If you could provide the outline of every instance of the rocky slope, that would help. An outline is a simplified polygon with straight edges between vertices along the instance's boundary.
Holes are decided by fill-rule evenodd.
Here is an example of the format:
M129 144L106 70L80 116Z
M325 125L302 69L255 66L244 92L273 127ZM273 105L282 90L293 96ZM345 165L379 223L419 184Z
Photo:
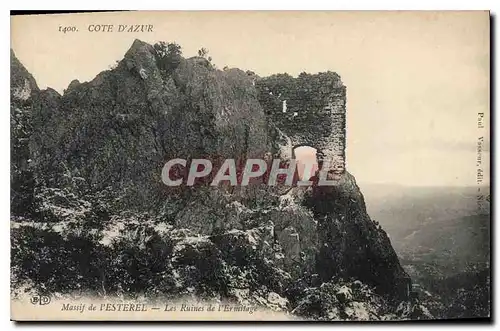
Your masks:
M72 82L62 97L53 96L49 105L42 105L39 119L42 123L35 127L33 151L45 151L32 160L39 173L53 174L67 169L76 171L88 189L95 190L107 189L127 192L124 204L130 207L155 207L164 197L165 191L160 176L163 165L166 161L175 158L189 159L199 157L240 158L244 156L261 156L269 143L267 139L265 117L256 99L248 77L244 72L236 69L225 71L214 70L204 58L182 59L173 72L165 75L157 64L153 47L137 39L114 70L101 72L92 82L84 83ZM46 127L55 128L47 133Z
M177 158L244 159L263 156L266 152L279 155L275 124L263 111L251 76L238 69L218 70L204 57L185 58L176 53L159 53L158 48L137 40L114 69L102 72L90 82L73 81L62 95L51 89L39 91L33 78L12 54L11 64L12 96L11 117L14 129L12 133L13 177L13 262L14 286L30 281L52 292L83 290L99 293L146 293L169 296L190 294L210 298L231 298L237 301L247 301L317 319L382 319L381 315L409 318L408 308L405 316L396 313L396 303L408 300L409 278L403 270L386 234L367 214L363 198L353 176L345 172L334 187L293 188L287 192L258 183L247 188L210 187L201 183L193 188L184 186L174 189L161 184L161 170L166 160ZM316 308L317 295L330 297L329 308ZM358 305L365 305L368 312L360 318L355 312ZM49 252L42 256L37 251L46 246ZM75 254L75 241L84 248ZM118 279L118 273L127 275L125 280ZM359 291L354 300L351 291Z

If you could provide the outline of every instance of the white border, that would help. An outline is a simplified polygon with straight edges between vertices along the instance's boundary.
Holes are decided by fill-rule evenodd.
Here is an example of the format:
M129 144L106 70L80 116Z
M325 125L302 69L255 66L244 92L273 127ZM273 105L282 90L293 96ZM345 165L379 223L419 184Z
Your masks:
M166 3L166 2L142 0L138 1L127 1L123 0L112 3L105 3L101 0L71 1L43 0L45 1L19 1L12 4L16 7L9 9L7 1L2 1L0 5L6 9L1 11L0 32L2 38L9 47L5 46L0 54L4 69L10 67L10 22L9 10L13 9L22 10L56 10L60 9L69 10L82 10L86 8L105 10L223 10L378 10L491 10L493 15L498 12L500 1L496 0L450 1L438 0L400 1L341 0L327 2L312 0L303 1L291 0L273 3L267 0L240 1L220 0L182 0ZM0 306L2 330L10 330L17 326L10 321L10 296L8 283L10 279L10 266L6 265L10 258L10 247L9 225L10 203L9 196L10 178L9 174L10 164L10 147L9 90L10 78L6 69L1 80L1 101L4 109L0 114L0 150L2 157L0 161L0 205L1 233L3 237L0 241L3 266L1 270L1 285ZM101 324L92 326L97 329L103 330L125 328L142 330L149 327L175 329L204 329L233 328L237 325L230 324L226 325L216 324L199 325L149 324ZM437 330L444 328L453 328L461 324L449 325L441 324L393 324L397 327ZM63 324L65 325L24 325L23 328L44 328L49 329L86 328L90 325ZM345 330L351 326L343 324L323 324L319 325L309 324L315 328ZM258 327L269 330L279 327L302 328L307 325L262 325ZM494 316L498 316L498 302L493 302ZM495 266L499 263L496 249L493 253ZM494 238L498 238L499 226L494 226ZM256 327L251 325L239 325L238 328L247 329ZM498 127L500 121L497 114L494 125ZM391 326L386 324L378 326L372 324L368 327L384 327ZM498 95L498 84L491 93ZM498 34L495 33L494 43L498 45ZM472 328L478 328L482 326L466 325ZM498 173L498 163L493 170ZM496 285L496 276L491 283ZM494 155L496 151L497 142L494 141L495 148ZM496 18L496 27L498 27L498 18ZM498 59L497 55L494 60Z

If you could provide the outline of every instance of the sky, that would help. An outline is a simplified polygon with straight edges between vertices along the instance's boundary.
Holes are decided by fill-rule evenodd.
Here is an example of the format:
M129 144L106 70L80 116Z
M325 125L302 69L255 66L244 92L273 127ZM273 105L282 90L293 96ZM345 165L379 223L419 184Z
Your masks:
M477 139L482 136L486 140L481 167L489 181L489 12L124 12L120 13L14 16L11 21L11 46L16 55L32 74L41 88L51 87L62 92L73 79L88 81L123 57L135 38L152 43L160 40L180 43L185 56L194 56L201 47L206 47L219 69L225 66L251 70L262 76L286 72L295 76L302 72L315 73L328 70L338 72L347 88L347 169L362 183L379 183L418 186L476 186ZM119 24L153 24L153 32L134 33L116 32ZM114 32L89 32L89 25L114 24ZM483 119L486 128L478 130L477 119L480 112L486 113ZM60 27L76 27L77 32L59 32Z

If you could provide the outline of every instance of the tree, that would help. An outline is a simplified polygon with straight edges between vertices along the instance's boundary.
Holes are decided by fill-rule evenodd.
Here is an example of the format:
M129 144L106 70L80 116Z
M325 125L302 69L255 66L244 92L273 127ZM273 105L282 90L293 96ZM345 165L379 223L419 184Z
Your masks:
M198 56L206 58L208 54L208 50L205 48L200 48L202 49L198 50Z
M172 43L167 43L163 41L160 41L153 46L156 52L156 57L158 65L161 71L168 75L174 71L180 63L182 59L182 53L181 46L174 42Z

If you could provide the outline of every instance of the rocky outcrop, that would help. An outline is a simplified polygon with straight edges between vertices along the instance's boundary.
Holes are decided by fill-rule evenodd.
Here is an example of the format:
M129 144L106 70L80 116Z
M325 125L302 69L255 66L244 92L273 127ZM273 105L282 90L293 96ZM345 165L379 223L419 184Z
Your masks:
M31 98L36 96L36 95L39 90L38 86L34 78L28 71L21 63L17 58L12 49L10 53L11 61L11 88L10 86L11 94L11 102L15 104L17 102L21 101L26 101Z
M10 106L11 144L11 209L18 214L24 215L29 214L33 211L34 187L35 178L31 169L32 154L30 152L30 142L32 141L33 127L33 110L37 102L38 96L40 91L34 78L19 61L11 49L11 85L10 90L11 102Z
M196 59L182 59L174 71L165 76L157 62L154 47L137 39L115 69L103 72L90 82L70 85L62 97L42 102L41 110L34 115L39 123L43 123L44 138L33 141L33 151L45 150L51 160L35 160L38 173L52 175L55 167L59 167L59 173L68 169L77 171L76 175L85 179L88 189L99 190L106 186L126 194L126 205L157 207L168 193L160 177L162 168L166 160L177 158L191 159L196 157L244 159L248 157L259 157L268 149L267 124L265 116L257 100L251 81L245 73L237 69L222 71L208 67ZM45 126L57 129L45 130Z
M28 117L29 131L14 131L16 166L29 172L30 177L22 177L32 200L13 196L18 206L34 206L30 216L39 222L84 224L101 234L124 213L132 213L136 218L149 217L170 230L161 232L149 229L140 230L148 234L120 244L100 239L97 250L115 247L109 254L113 268L127 275L129 291L165 286L165 291L183 295L191 293L207 296L220 296L260 302L270 307L302 311L308 302L299 298L312 299L322 295L321 284L343 279L357 280L374 288L380 295L394 299L406 299L409 279L402 268L386 234L367 214L363 197L352 175L347 172L338 175L336 186L288 189L270 188L259 182L253 186L235 188L198 186L171 188L161 182L161 170L166 160L181 158L238 159L261 157L267 152L278 153L284 142L294 145L300 137L304 143L308 139L334 154L343 157L345 89L337 74L301 75L287 93L293 93L294 102L287 102L288 112L301 107L301 116L312 121L328 119L311 133L288 118L278 120L263 103L262 89L270 80L253 77L238 69L217 70L204 58L179 58L166 71L159 61L155 48L137 39L115 68L101 73L88 83L73 81L62 95L51 89L39 91L33 79L14 56L11 62L14 115L22 104ZM350 290L332 285L326 292L335 307L343 307L341 318L355 317L355 304L350 302ZM119 250L128 252L131 244L141 270L161 270L145 273L159 283L145 283L134 278L138 271L127 268ZM318 92L302 93L296 82L319 82L328 81ZM153 248L143 244L156 237ZM341 114L341 120L337 122L333 113ZM164 256L157 256L156 243ZM305 291L312 287L321 293ZM168 276L153 276L161 272ZM167 264L157 263L164 258ZM281 153L282 158L292 157Z
M408 298L411 285L410 278L403 269L386 233L381 227L373 222L367 213L363 196L352 175L346 172L339 178L337 186L313 186L304 198L304 202L313 212L314 216L318 221L319 250L317 259L318 267L318 272L325 281L334 276L348 277L354 275L363 282L376 287L379 293L387 293L397 298Z

